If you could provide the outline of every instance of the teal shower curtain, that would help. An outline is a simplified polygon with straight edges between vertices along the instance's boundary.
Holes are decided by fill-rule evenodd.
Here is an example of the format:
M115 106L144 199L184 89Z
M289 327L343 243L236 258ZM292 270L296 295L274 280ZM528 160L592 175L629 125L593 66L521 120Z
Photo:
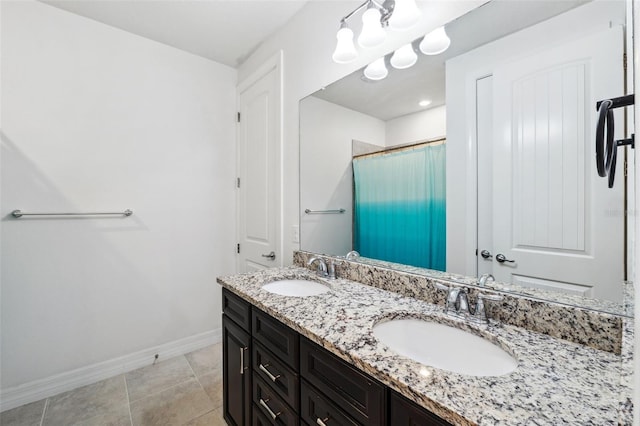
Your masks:
M444 271L446 266L446 221L445 144L433 146L427 145L417 148L369 157L353 158L354 183L354 249L366 257Z

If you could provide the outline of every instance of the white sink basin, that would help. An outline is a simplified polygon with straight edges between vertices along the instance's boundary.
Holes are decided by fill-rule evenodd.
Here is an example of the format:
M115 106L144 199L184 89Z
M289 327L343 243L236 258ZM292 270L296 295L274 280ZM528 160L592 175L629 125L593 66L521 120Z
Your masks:
M461 374L476 376L498 376L507 374L517 369L517 361L509 354L491 342L468 332L442 324L416 319L398 319L373 325L373 333L376 338L396 352L426 365Z
M331 287L315 281L291 279L293 280L282 280L276 281L263 285L262 289L271 293L285 296L300 297L305 297L318 295L329 291Z

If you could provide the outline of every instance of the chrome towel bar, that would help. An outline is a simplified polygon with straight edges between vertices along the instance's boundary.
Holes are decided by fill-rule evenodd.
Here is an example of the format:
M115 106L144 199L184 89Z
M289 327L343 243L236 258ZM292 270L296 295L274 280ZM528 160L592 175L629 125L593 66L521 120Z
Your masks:
M325 210L315 210L305 209L305 213L308 214L341 214L346 212L347 211L343 208L339 208L341 209Z
M11 215L16 218L19 218L25 216L97 216L114 215L127 216L127 217L132 215L133 211L129 209L122 212L99 212L77 213L31 213L23 212L20 210L16 210L12 211Z

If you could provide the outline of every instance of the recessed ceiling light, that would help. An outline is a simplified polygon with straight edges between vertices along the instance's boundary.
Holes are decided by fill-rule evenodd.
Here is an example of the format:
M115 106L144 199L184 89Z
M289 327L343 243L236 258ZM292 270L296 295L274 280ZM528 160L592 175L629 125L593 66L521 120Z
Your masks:
M419 106L424 107L425 107L431 104L433 102L429 100L423 100L419 102Z

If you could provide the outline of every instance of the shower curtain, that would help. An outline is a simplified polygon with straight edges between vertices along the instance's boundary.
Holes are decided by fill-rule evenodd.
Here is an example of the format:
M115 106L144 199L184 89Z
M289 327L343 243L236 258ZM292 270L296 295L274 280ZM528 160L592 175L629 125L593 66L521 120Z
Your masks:
M445 271L446 263L446 223L445 144L433 146L426 145L418 148L374 156L354 158L353 162L354 182L354 247L362 256L416 266Z

